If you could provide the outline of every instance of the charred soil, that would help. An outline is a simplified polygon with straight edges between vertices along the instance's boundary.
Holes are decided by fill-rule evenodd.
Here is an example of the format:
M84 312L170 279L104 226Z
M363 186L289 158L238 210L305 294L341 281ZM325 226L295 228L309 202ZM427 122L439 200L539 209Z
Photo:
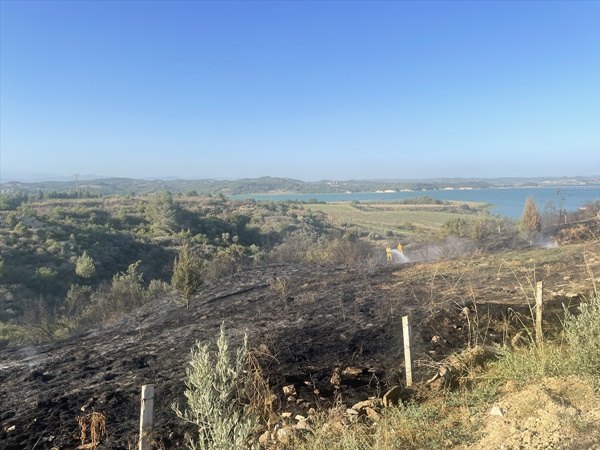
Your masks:
M185 372L191 348L197 341L214 342L223 321L232 346L239 344L246 333L271 391L276 395L275 410L300 414L337 404L350 405L370 397L380 397L391 387L405 382L401 316L409 315L413 336L414 380L423 383L433 376L447 357L478 342L502 345L528 320L535 281L544 280L547 301L544 327L549 336L559 324L564 305L574 305L594 286L593 273L600 273L600 246L597 242L560 248L414 264L394 264L363 267L333 267L277 265L259 267L204 286L186 309L165 298L145 305L139 311L107 326L60 341L0 350L0 448L25 449L77 448L81 443L77 418L94 411L105 415L107 434L98 449L128 449L136 444L139 425L140 386L151 383L155 386L154 439L166 448L183 446L186 429L171 410L172 402L183 402ZM294 398L284 395L283 386L295 385Z

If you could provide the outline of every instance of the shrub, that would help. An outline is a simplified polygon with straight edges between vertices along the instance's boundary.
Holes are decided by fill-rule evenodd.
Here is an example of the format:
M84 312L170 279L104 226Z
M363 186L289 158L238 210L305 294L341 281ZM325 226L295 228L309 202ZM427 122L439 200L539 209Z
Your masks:
M89 305L92 293L92 288L88 286L72 285L66 295L65 304L66 309L65 313L66 319L70 322L74 318L82 314L85 308Z
M144 291L142 285L142 274L137 272L137 268L141 261L137 261L136 263L129 265L128 270L118 274L113 277L112 283L109 294L109 297L113 305L118 307L122 310L129 310L133 308L141 306L144 302Z
M233 244L225 248L219 248L213 258L205 263L204 268L204 274L207 280L214 281L235 274L240 268L243 262L243 255L244 249L241 245Z
M203 345L198 342L191 352L190 365L186 371L187 377L185 396L189 405L183 412L177 403L171 406L179 418L196 426L198 435L196 439L191 438L188 446L192 449L221 450L258 448L247 443L257 421L256 415L243 403L240 393L243 393L247 378L246 370L248 362L247 335L244 338L243 345L237 349L235 360L232 362L228 349L228 342L225 336L224 325L222 325L217 343L216 361L211 356L207 344Z
M156 300L164 297L168 297L172 295L173 291L172 287L167 283L161 280L154 279L150 281L145 294L148 301Z
M565 332L572 359L573 368L576 373L583 373L591 375L596 375L600 374L600 296L596 295L588 302L581 303L578 308L579 315L572 315L567 309L565 321Z
M308 249L306 255L306 261L310 264L352 265L358 264L360 265L368 263L372 255L372 250L369 245L356 239L338 238L330 241L322 242Z

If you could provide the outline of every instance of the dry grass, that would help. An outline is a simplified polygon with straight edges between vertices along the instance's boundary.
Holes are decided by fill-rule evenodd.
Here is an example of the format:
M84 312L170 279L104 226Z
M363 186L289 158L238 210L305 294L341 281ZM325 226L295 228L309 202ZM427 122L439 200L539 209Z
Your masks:
M274 277L269 280L269 286L271 291L279 298L284 301L288 298L290 291L290 284L288 279L279 277Z
M97 412L93 412L86 415L78 417L77 420L80 431L80 443L79 449L88 449L95 450L98 446L102 438L106 438L108 436L106 428L106 417L101 413Z

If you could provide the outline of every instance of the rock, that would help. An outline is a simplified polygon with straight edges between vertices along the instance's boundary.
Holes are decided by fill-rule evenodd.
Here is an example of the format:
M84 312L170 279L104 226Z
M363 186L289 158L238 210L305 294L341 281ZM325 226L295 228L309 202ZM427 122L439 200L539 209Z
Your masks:
M391 388L383 397L383 406L390 407L398 405L402 396L403 388L398 385Z
M563 279L565 281L567 281L571 279L571 277L569 276L564 276Z
M356 376L362 374L363 370L362 368L354 367L347 367L347 368L343 370L342 375L351 376Z
M283 392L285 396L295 396L296 394L296 390L294 385L292 384L293 385L284 386L283 388Z
M500 417L504 416L504 415L500 407L496 406L495 406L491 408L490 414L493 416L500 416Z
M311 428L307 421L305 420L299 420L297 424L293 426L294 429L303 430L310 430Z
M17 426L13 425L9 427L4 430L8 433L13 431L17 428L15 427Z
M350 415L358 415L359 413L358 411L352 408L348 408L346 411L347 414Z
M291 403L296 401L296 398L293 396L289 396L287 399L287 401Z
M295 420L300 421L305 421L306 419L307 418L301 415L296 415L295 418Z
M284 428L279 428L276 433L277 439L280 443L287 444L289 441L289 435L288 431Z
M266 447L270 439L270 431L267 430L262 434L261 435L258 439L259 444L263 446L264 447Z
M94 402L94 398L93 397L89 399L88 400L80 409L83 413L87 408L89 408L92 403Z
M381 417L381 415L374 410L374 409L370 407L366 407L365 410L367 417L375 421L379 420Z
M285 412L281 413L282 418L291 418L292 413L290 412Z
M381 406L383 402L379 399L370 399L363 401L359 402L352 406L352 409L359 411L364 408L369 407Z

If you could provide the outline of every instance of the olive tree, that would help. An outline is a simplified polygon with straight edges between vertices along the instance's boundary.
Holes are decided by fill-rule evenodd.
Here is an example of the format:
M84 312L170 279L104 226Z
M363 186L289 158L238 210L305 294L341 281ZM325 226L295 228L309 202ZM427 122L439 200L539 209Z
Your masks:
M224 326L222 324L217 342L217 353L213 359L209 350L209 345L198 342L192 350L188 369L186 370L187 378L185 396L187 400L187 408L183 410L176 403L171 406L179 418L194 425L197 430L197 436L191 437L188 445L191 450L199 449L206 450L254 449L258 447L257 442L251 443L249 439L258 420L256 415L242 399L248 376L248 359L247 336L244 336L242 346L238 348L233 360L225 335Z

